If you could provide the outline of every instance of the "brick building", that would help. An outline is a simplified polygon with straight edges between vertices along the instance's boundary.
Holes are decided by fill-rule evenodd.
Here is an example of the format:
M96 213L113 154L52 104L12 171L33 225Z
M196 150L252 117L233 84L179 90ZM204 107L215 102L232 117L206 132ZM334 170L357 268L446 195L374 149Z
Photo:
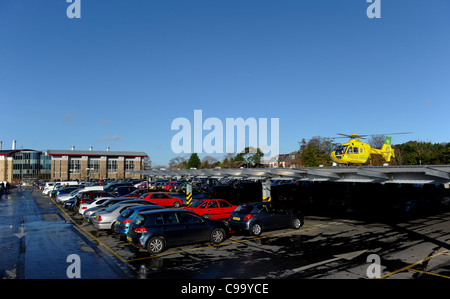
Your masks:
M132 171L144 170L144 159L149 156L143 152L117 151L110 151L108 147L106 151L93 151L92 147L85 151L75 150L74 146L71 150L54 150L40 151L28 149L16 149L14 140L12 150L2 150L0 141L0 181L8 181L12 183L29 182L36 180L78 180L101 179L114 178L112 179L135 178L140 178L140 174L133 174L127 172Z
M72 146L72 150L48 150L48 155L51 156L51 180L78 180L101 179L111 178L115 179L132 178L140 178L139 175L128 173L128 171L139 170L144 170L144 158L148 157L147 153L141 152L115 151L93 151L91 147L88 151L75 150Z

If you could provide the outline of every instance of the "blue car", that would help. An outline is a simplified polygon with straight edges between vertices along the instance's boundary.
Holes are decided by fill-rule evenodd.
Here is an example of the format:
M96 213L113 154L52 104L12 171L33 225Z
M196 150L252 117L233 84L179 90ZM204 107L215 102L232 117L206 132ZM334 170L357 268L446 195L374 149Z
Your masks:
M140 206L136 206L130 207L123 211L117 218L116 223L113 230L123 236L126 236L128 232L130 224L133 219L138 213L155 209L161 209L165 208L160 206L154 205L144 205Z
M237 207L230 215L228 223L231 231L245 231L255 236L259 236L264 231L288 228L299 229L304 223L304 216L299 212L297 212L289 208L284 207L280 204L275 202L258 202L254 203L243 204Z
M136 248L145 248L152 254L158 254L168 247L209 241L214 244L218 244L222 242L227 238L228 232L228 228L224 222L216 220L207 219L194 213L180 209L162 209L143 212L141 212L132 220L127 237L128 242Z

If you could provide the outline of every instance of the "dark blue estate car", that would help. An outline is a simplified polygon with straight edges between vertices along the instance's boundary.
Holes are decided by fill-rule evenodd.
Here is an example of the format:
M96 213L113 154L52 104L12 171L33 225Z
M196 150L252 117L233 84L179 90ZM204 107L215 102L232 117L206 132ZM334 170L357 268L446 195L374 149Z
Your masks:
M162 209L160 210L155 210L139 213L132 221L128 232L127 239L134 247L147 249L150 253L155 254L162 252L165 248L180 245L209 241L217 245L226 239L228 232L228 228L224 222L216 220L206 219L192 212L178 209Z
M300 228L304 223L304 217L300 212L296 212L289 208L284 207L280 204L275 202L258 202L254 203L243 204L237 207L231 214L228 224L231 231L246 231L255 236L259 236L264 231L286 228L290 227L294 229Z

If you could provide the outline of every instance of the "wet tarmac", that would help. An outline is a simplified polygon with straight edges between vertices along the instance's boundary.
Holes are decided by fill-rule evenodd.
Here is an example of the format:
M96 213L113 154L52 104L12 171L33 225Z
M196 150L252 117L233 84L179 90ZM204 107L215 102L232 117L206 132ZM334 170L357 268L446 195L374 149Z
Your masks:
M81 259L81 278L104 278L108 279L129 278L158 279L219 279L223 278L242 279L301 279L318 278L332 279L336 278L365 279L375 276L381 278L430 279L450 279L450 213L446 208L431 214L395 222L368 221L351 217L332 217L321 215L306 215L305 225L297 230L288 229L266 232L259 237L235 234L217 247L207 243L170 248L157 256L150 256L145 250L135 251L124 241L103 231L99 232L90 225L82 221L79 215L66 211L33 187L24 187L20 190L15 189L0 198L0 278L67 278L67 270L71 264L66 257L76 253ZM375 256L379 262L368 259Z

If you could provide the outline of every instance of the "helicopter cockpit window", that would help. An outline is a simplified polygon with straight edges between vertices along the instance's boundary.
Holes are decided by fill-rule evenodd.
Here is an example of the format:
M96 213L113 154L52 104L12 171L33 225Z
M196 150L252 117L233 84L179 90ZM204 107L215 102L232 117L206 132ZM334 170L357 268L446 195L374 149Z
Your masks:
M359 148L355 147L353 149L354 154L358 154L359 150Z
M346 151L348 146L346 144L345 146L341 145L339 147L338 145L335 149L335 155L341 155L345 154Z

